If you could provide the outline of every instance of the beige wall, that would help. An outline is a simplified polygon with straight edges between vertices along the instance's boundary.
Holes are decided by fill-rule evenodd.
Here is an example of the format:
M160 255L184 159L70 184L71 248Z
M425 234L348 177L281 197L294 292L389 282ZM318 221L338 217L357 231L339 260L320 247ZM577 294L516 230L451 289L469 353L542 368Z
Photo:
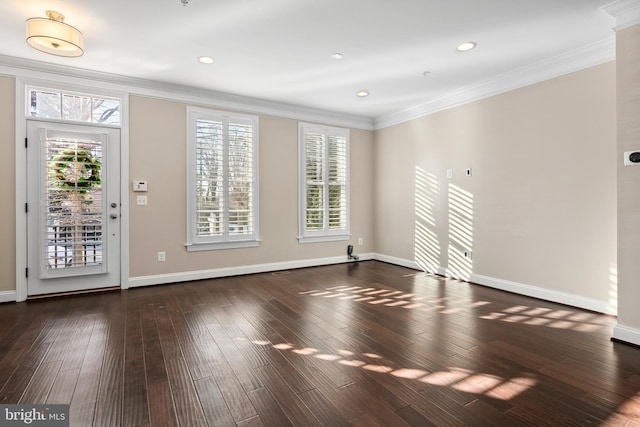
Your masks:
M186 238L186 105L182 103L136 96L130 97L130 176L132 180L145 179L149 183L148 206L137 206L135 202L136 193L130 192L130 276L134 277L280 262L340 256L346 256L346 247L349 242L339 242L312 244L299 244L297 238L297 147L298 121L264 115L259 117L260 223L260 246L256 248L194 252L187 252L185 248ZM371 252L373 248L373 153L371 149L374 133L367 131L351 130L351 224L352 240L357 252ZM166 251L167 262L157 262L157 251ZM357 246L358 237L363 237L364 245Z
M15 178L16 174L15 167L15 79L6 77L0 77L0 145L3 154L0 158L0 169L1 173L0 186L0 220L0 292L16 290L16 279L15 272L16 268L15 211Z
M352 201L352 243L360 253L377 252L384 255L452 268L460 275L471 274L518 282L604 301L608 299L616 262L615 133L615 65L610 63L374 132L351 130ZM260 116L260 246L256 248L187 253L185 249L185 172L186 104L139 96L130 96L130 178L149 180L149 206L135 206L135 194L130 191L130 278L237 266L343 256L347 242L299 245L297 241L297 120L268 116ZM15 79L0 77L0 140L9 154L0 160L5 178L0 185L0 195L9 202L0 207L0 251L0 290L15 290L15 134ZM456 258L467 246L473 253L472 264ZM635 271L621 267L621 280L632 281ZM624 224L633 217L634 206L625 220L621 214L621 231L634 231ZM636 252L623 254L631 266L637 258ZM167 261L159 264L156 252L167 252ZM631 287L620 293L638 300ZM463 176L466 167L474 169L471 177ZM453 169L454 177L447 181L446 169ZM357 237L364 237L364 246L357 246ZM629 324L640 325L639 318Z
M616 36L617 50L617 103L618 125L618 154L616 159L618 166L618 246L619 268L619 324L636 330L635 344L640 344L640 270L640 166L623 166L623 152L640 150L640 24L629 28L618 31Z
M389 256L416 261L425 268L447 268L450 274L465 278L477 275L524 284L614 304L615 277L610 277L616 266L615 63L609 63L377 131L375 144L376 171L375 222L376 251ZM471 260L462 256L464 249L473 251ZM465 176L466 168L472 168L472 177ZM447 168L453 171L452 179L447 179Z

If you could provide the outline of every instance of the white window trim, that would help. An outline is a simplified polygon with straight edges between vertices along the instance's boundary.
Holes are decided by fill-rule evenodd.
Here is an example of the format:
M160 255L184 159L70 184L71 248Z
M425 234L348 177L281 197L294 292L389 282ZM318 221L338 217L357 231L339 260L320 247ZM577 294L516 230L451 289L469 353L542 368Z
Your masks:
M259 166L258 162L259 138L259 122L257 116L238 114L197 107L187 106L187 219L187 242L185 246L188 252L228 249L254 247L259 246ZM233 119L252 122L254 131L253 150L254 179L253 184L253 210L252 214L254 229L252 236L198 237L195 232L196 226L196 198L195 181L196 159L196 123L197 119L212 120L226 120Z
M298 135L298 223L298 239L299 243L313 243L349 240L351 238L350 229L350 133L349 129L306 123L300 122L298 126L299 130ZM341 230L327 230L310 232L306 230L306 167L305 144L305 132L321 133L328 135L341 136L346 138L346 172L346 228Z

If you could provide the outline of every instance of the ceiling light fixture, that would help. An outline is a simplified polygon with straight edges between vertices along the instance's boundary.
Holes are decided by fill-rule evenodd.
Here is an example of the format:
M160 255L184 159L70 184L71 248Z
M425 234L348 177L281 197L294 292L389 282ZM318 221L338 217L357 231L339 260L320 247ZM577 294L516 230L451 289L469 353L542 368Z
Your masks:
M362 91L358 91L356 95L361 98L369 96L369 92L365 90L360 90Z
M339 60L343 59L343 54L336 52L331 55L331 58L335 60Z
M474 42L464 42L457 46L457 51L462 52L468 51L473 49L478 45Z
M210 64L214 63L214 59L210 57L206 56L202 56L198 58L198 61L203 64Z
M78 57L83 55L83 37L81 32L74 27L63 22L64 16L58 12L52 11L46 11L47 18L37 17L26 20L26 40L29 45L40 51L54 55L66 57Z
M425 77L426 77L430 75L432 73L429 71L425 71L421 74Z

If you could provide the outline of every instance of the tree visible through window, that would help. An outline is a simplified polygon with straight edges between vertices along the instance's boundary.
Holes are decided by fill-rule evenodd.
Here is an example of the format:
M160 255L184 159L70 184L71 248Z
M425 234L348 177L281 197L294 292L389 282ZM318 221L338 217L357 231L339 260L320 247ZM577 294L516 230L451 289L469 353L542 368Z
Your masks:
M189 204L189 242L190 250L213 249L220 247L238 246L257 241L257 118L248 116L233 116L206 110L191 108L189 112L190 127L189 144L189 155L191 167L189 173L189 195L193 197ZM203 244L215 245L198 247Z
M349 197L348 150L349 132L345 129L318 126L308 124L300 124L299 150L300 158L300 241L348 239L349 231Z
M121 125L120 114L121 107L119 99L88 95L75 94L53 90L46 89L29 89L29 108L28 115L34 117L90 123L96 123L114 125Z

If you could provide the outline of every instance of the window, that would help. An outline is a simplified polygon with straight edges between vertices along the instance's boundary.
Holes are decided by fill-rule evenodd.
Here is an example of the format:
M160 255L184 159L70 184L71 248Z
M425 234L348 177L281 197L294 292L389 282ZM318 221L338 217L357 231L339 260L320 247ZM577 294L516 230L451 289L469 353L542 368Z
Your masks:
M28 109L27 116L40 118L88 123L98 123L104 125L121 125L120 107L121 99L66 92L50 89L28 88Z
M188 178L187 215L188 237L187 248L191 251L243 247L258 246L258 187L257 182L258 172L258 117L248 116L189 107L187 111L188 121L187 155L188 163Z
M348 157L349 133L347 129L336 128L299 123L299 239L300 243L336 240L345 240L349 238L349 161Z

